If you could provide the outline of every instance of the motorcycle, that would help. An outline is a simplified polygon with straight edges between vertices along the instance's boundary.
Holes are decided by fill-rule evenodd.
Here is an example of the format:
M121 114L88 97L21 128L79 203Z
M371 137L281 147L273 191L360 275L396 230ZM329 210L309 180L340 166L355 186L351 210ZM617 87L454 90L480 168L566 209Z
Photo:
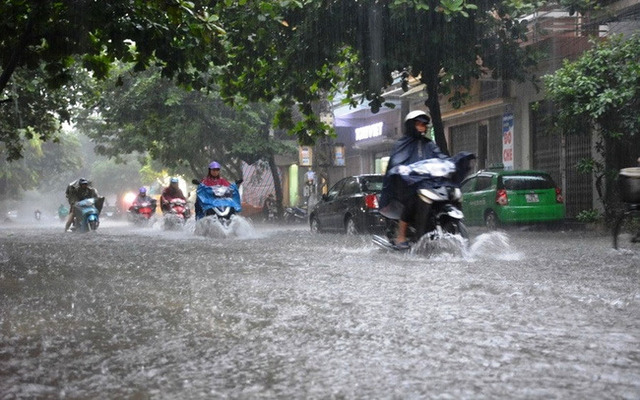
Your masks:
M277 216L277 210L275 206L268 206L266 210L266 221L267 221L271 222L276 220Z
M164 212L164 225L165 229L170 229L175 227L184 225L191 214L191 212L186 201L180 198L173 198L166 204Z
M286 207L283 214L283 218L284 222L289 223L306 223L308 219L308 213L306 207L299 207L295 206L293 207Z
M147 224L152 218L155 214L157 205L157 199L151 199L151 200L132 205L129 209L129 219L133 222L139 224Z
M69 209L68 208L61 205L58 209L58 216L61 221L67 220L66 219L69 213Z
M388 173L388 180L399 179L409 186L415 189L415 213L407 231L407 238L411 246L424 239L433 241L458 235L464 239L468 239L468 232L463 220L464 216L461 205L462 195L459 185L468 172L470 161L476 157L472 153L462 152L453 157L444 159L427 159L408 165L399 165L391 169ZM376 235L373 239L374 244L387 248L395 248L391 241L396 237L401 210L402 209L392 202L386 210L380 210L385 216L387 223L386 238Z
M74 206L74 227L76 232L88 232L97 230L100 223L99 216L103 206L105 198L103 197L98 197L96 198L89 198L76 202Z
M208 216L215 216L223 225L228 226L234 215L242 212L241 201L238 186L243 180L236 181L229 186L209 186L201 184L198 180L193 180L193 184L198 184L196 191L196 200L195 205L196 221Z
M271 222L275 221L278 217L278 213L277 206L275 199L273 195L269 195L263 204L262 210L263 222Z

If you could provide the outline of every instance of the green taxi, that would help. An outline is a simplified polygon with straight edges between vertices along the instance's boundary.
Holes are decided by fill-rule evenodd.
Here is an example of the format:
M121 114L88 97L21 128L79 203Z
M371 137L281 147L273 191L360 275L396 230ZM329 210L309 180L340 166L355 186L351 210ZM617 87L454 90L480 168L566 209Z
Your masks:
M520 171L506 170L482 170L466 178L461 185L463 196L463 209L465 217L465 222L469 225L479 225L483 224L490 229L495 229L504 224L548 222L558 222L565 218L566 211L561 189L557 187L550 175L542 171L524 170Z

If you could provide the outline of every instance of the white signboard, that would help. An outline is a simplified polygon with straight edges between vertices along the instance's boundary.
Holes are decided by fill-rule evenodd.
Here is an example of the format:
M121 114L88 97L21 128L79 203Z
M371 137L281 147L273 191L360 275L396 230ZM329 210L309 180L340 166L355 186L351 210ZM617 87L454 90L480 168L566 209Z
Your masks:
M507 113L503 115L503 136L502 141L503 147L502 156L502 160L505 170L513 170L514 166L513 151L513 141L514 119L512 113Z
M299 166L312 166L313 157L312 155L313 149L309 146L300 146L299 149Z
M355 129L355 140L358 141L372 138L377 137L382 135L383 122L379 122L368 126L360 127Z

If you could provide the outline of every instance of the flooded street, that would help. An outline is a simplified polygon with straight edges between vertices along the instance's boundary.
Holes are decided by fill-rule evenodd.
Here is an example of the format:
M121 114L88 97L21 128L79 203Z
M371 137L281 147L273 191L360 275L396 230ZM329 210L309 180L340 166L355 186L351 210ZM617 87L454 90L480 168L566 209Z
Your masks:
M640 399L640 250L614 251L609 236L594 232L508 230L501 234L472 229L472 245L467 254L444 246L434 253L410 254L384 252L371 244L371 236L311 235L306 226L246 226L233 238L216 239L194 235L192 230L165 232L158 228L137 228L122 222L106 221L95 234L62 234L62 224L0 226L0 399L65 398L75 399L344 398L559 398Z

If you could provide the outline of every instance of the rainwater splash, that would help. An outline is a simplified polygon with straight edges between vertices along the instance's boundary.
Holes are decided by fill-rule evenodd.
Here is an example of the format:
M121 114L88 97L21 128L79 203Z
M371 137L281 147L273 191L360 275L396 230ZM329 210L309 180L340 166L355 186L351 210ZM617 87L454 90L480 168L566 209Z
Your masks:
M169 231L179 231L183 229L185 225L186 221L181 217L177 215L173 214L167 214L162 217L162 223L160 224L164 230Z
M502 232L492 232L479 235L474 239L469 247L465 258L469 259L473 259L477 258L484 259L515 260L519 260L523 258L522 253L515 251L511 245L508 234Z
M223 238L227 237L228 228L221 223L216 216L211 216L209 217L205 217L197 221L195 227L194 234L196 235L214 238Z
M196 221L194 233L196 235L220 239L229 237L248 238L252 238L257 236L255 229L250 221L240 216L234 215L228 224L223 222L216 216L208 216Z
M448 234L437 240L431 240L425 235L412 247L411 252L413 254L424 256L431 258L464 258L464 257L470 242L459 235L452 235Z
M410 254L437 260L446 260L450 261L461 260L473 261L479 259L493 259L509 261L519 260L523 258L522 253L515 251L511 245L508 235L503 232L491 232L482 234L470 240L464 238L459 235L448 235L436 240L431 240L425 236L412 247Z
M261 236L258 235L254 226L249 220L243 217L237 215L233 217L229 227L235 236L241 238L256 238Z

